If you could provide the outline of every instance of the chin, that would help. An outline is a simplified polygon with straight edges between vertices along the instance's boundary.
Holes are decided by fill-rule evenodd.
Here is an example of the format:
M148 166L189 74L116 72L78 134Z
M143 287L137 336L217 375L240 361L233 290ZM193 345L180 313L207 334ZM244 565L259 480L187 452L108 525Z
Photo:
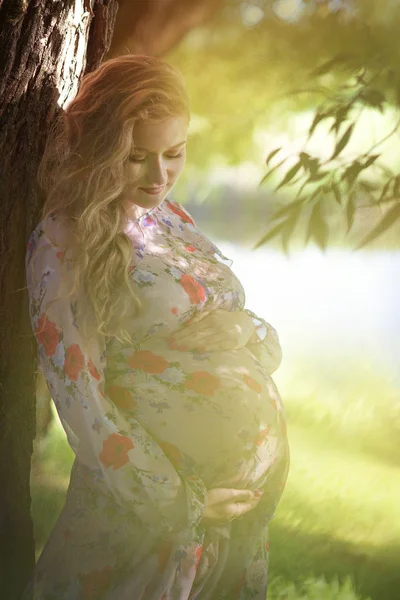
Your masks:
M169 186L167 189L163 190L160 194L156 195L147 194L145 191L138 189L137 192L137 200L134 202L139 206L145 208L156 207L162 203L167 196L169 191Z
M138 188L135 189L130 192L129 197L127 193L127 195L124 204L130 212L135 206L139 207L145 211L150 210L157 207L164 201L168 194L170 190L171 186L169 185L158 195L151 195ZM127 199L130 197L132 199Z

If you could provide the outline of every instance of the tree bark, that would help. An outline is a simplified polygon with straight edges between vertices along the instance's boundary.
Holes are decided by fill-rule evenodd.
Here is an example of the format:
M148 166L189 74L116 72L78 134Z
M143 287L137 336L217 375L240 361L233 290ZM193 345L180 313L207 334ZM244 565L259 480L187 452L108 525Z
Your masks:
M1 149L0 182L1 213L0 218L0 487L0 581L1 597L10 600L19 598L30 576L34 563L34 541L30 510L30 461L34 436L36 347L30 328L25 278L24 259L29 234L38 221L42 202L41 194L36 185L36 175L49 127L54 117L75 95L83 73L96 67L108 49L118 7L117 0L2 0L0 4L0 145Z

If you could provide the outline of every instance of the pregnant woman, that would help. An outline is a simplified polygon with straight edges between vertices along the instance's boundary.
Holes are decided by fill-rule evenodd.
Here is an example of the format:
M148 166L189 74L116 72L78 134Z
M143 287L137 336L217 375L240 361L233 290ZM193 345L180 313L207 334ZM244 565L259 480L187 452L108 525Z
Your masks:
M286 483L289 458L282 401L271 376L282 360L279 340L273 327L244 307L245 297L242 285L217 247L199 230L186 210L167 196L184 167L190 105L182 75L162 60L136 54L109 60L84 78L78 94L53 130L41 164L39 179L46 196L42 219L30 236L26 258L31 321L38 346L39 362L75 457L65 505L37 564L28 593L41 600L266 600L268 567L268 525Z

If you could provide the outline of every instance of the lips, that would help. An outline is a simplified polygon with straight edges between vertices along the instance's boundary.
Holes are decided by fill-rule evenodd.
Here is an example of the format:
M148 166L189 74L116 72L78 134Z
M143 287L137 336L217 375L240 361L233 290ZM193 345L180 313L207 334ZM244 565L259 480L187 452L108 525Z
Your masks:
M138 188L149 194L154 195L158 194L163 190L165 186L160 186L162 187L154 188L142 188L144 187Z

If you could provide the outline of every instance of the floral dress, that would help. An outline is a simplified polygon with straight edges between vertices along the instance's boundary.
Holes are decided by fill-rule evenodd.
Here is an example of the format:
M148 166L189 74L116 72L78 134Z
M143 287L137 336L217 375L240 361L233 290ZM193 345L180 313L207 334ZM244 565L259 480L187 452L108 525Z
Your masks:
M189 213L179 204L168 199L138 219L128 221L124 232L132 242L132 261L130 274L144 310L128 323L134 344L123 344L113 337L97 337L86 344L75 313L80 297L63 298L60 261L64 251L66 223L53 213L32 232L25 257L32 329L37 339L39 362L75 457L64 508L37 563L29 591L39 600L266 600L268 566L268 525L285 485L289 462L284 410L271 374L281 363L281 349L275 328L246 309L243 287L230 268L230 262L206 236L199 231ZM173 348L168 337L187 323L216 309L246 312L255 320L257 339L240 350L204 352ZM208 488L262 489L263 496L256 508L229 523L206 526L201 522ZM73 263L70 259L65 277L73 274Z

